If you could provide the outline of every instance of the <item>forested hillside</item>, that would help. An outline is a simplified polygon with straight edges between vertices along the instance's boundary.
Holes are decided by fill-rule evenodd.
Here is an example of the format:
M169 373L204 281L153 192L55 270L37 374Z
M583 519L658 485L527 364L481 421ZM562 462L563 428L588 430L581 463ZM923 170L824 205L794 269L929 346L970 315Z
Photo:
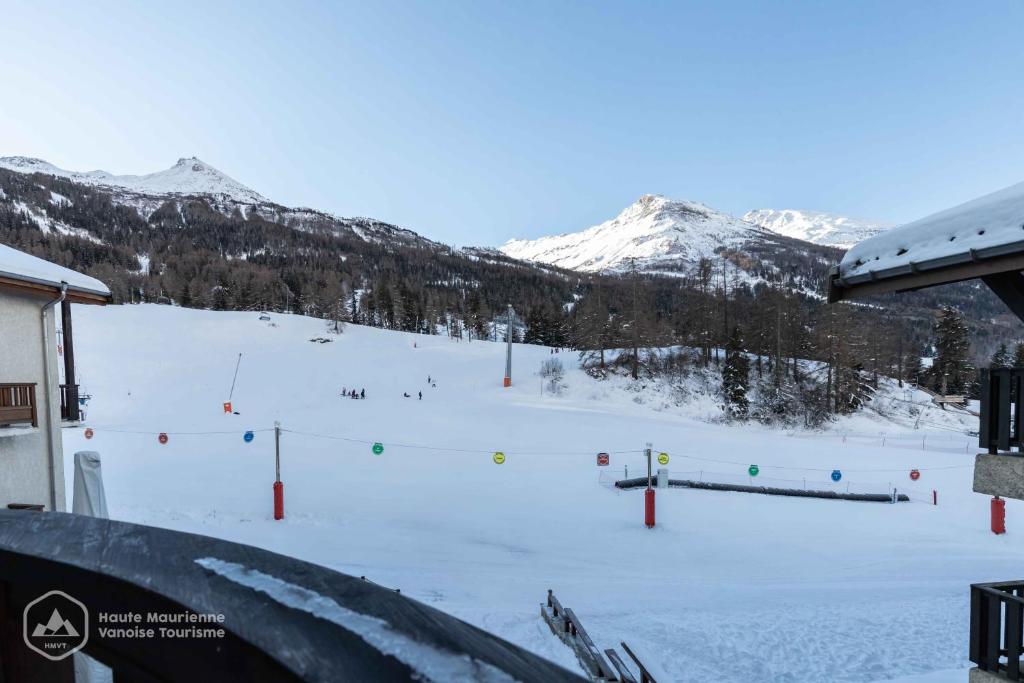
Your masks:
M386 328L475 339L497 336L507 304L512 303L523 323L513 333L527 341L583 350L596 374L620 371L636 376L686 371L688 365L722 364L732 352L751 353L750 373L775 383L782 412L795 410L789 403L815 404L827 412L854 410L879 374L939 385L937 377L919 369L921 356L934 356L936 313L945 304L964 311L969 346L964 362L980 363L1001 343L1017 340L1017 324L987 290L972 284L962 284L858 304L825 305L821 297L829 267L843 252L786 237L770 236L701 259L676 276L635 271L612 274L581 273L517 261L493 249L457 249L433 242L408 230L370 219L345 219L306 209L290 209L271 204L234 204L205 195L179 196L131 195L54 176L0 170L0 238L2 242L102 279L111 287L115 303L154 302L213 309L287 311ZM670 346L697 349L672 356L646 354L645 349ZM798 359L823 360L820 372L805 377ZM627 348L613 363L602 363L602 350Z

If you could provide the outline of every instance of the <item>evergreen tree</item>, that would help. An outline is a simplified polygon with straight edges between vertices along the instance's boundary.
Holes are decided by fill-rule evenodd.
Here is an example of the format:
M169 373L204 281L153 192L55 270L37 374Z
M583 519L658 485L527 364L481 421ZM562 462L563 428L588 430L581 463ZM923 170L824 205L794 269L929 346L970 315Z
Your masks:
M949 395L970 392L973 381L974 370L968 359L969 348L968 331L962 313L946 305L940 312L934 327L936 355L930 373L930 383L933 390Z
M746 417L749 409L749 402L747 396L747 387L749 379L749 363L738 327L734 327L727 342L725 350L725 361L722 367L722 390L727 413L734 418L741 419Z
M991 369L1001 369L1010 368L1013 360L1005 343L1001 343L992 357L990 365Z
M586 366L596 366L602 373L606 367L605 351L613 347L616 337L615 318L602 299L601 284L597 284L591 293L583 298L577 305L574 311L572 337L572 345L580 351L580 357Z
M1015 347L1014 356L1013 367L1018 368L1024 368L1024 342L1018 342Z

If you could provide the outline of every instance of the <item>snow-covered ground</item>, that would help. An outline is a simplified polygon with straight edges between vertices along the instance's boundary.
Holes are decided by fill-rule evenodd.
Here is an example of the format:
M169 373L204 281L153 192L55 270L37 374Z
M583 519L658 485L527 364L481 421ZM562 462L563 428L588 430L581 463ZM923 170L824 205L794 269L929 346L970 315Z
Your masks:
M227 538L299 557L393 587L568 666L575 661L540 619L538 606L549 587L579 615L601 648L636 642L678 681L782 681L965 680L969 582L1017 579L1024 551L1013 533L1024 506L1008 500L1009 535L997 537L988 532L988 499L971 492L972 447L953 431L938 429L927 438L956 444L943 452L871 437L871 432L905 433L913 428L863 415L824 434L795 436L761 427L714 424L655 395L656 387L630 392L625 378L597 382L575 368L575 354L558 354L568 367L563 395L541 394L540 363L553 357L544 347L515 345L512 389L501 388L505 345L348 327L343 335L330 335L321 320L274 314L270 325L253 313L209 312L150 305L75 308L76 356L94 438L86 441L83 430L64 431L68 491L76 449L100 451L111 514L116 518ZM807 480L809 486L885 490L890 484L924 502L937 490L940 505L857 503L677 489L658 491L657 528L643 528L643 491L618 491L607 485L616 470L643 471L641 450L647 441L670 455L671 476L746 477L747 463L760 465L758 480ZM273 421L281 421L286 520L272 521ZM222 413L238 354L243 354L233 401L239 416ZM341 387L366 389L366 401L338 397ZM597 468L596 452L611 452L611 467ZM834 468L844 473L837 486L828 477ZM505 464L494 464L493 451L505 452ZM908 478L911 467L922 470L918 483ZM385 446L380 456L370 450L376 440ZM158 444L157 432L169 433L167 445Z

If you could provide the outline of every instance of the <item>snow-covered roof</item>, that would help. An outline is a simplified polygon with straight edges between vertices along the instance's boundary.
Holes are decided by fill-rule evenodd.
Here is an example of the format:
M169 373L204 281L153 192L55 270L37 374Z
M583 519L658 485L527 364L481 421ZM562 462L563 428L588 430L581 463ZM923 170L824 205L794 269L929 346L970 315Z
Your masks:
M1004 189L882 233L857 244L846 253L839 266L839 277L843 285L904 275L1024 252L1024 182Z
M6 278L29 283L51 286L59 289L62 283L67 283L69 291L101 296L107 299L110 295L110 290L105 284L94 278L15 249L6 245L0 244L0 278Z

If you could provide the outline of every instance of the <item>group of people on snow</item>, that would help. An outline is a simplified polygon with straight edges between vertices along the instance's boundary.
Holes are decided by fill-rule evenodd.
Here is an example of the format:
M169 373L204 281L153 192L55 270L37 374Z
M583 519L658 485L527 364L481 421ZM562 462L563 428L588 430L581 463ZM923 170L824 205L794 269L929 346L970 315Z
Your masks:
M343 386L340 396L355 399L365 399L365 387L358 391L354 389L349 390ZM432 376L428 375L427 380L427 384L434 388L438 386L432 381ZM418 399L422 400L423 396L423 392L418 390ZM407 392L403 392L403 396L406 398L411 398L411 394Z
M432 388L436 388L438 386L432 380L432 376L428 375L427 380L427 384L431 386ZM422 400L423 396L423 392L418 390L418 399ZM407 392L403 392L403 397L410 398L412 395Z

